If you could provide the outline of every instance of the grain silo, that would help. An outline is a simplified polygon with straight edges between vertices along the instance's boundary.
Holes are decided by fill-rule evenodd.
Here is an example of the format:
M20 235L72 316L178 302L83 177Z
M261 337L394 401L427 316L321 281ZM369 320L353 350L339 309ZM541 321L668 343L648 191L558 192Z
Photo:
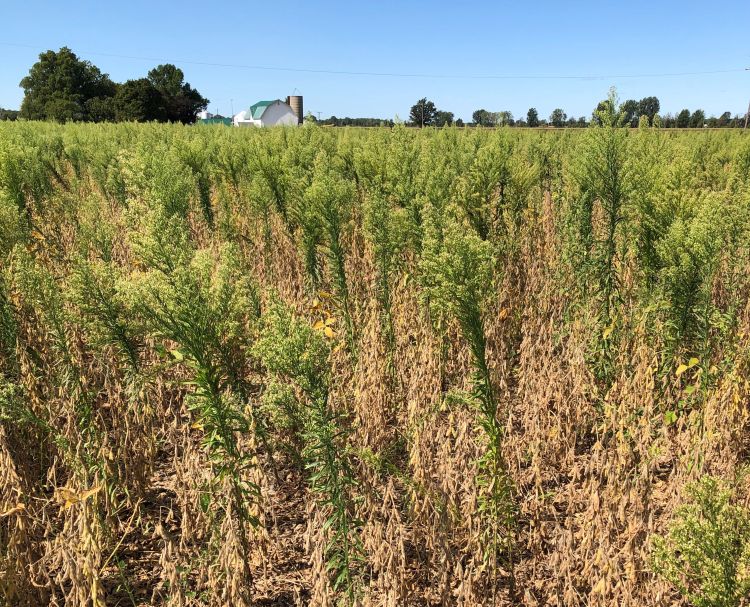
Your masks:
M304 119L303 106L303 97L300 95L293 95L287 97L287 103L291 108L294 113L298 119L298 124L302 124Z

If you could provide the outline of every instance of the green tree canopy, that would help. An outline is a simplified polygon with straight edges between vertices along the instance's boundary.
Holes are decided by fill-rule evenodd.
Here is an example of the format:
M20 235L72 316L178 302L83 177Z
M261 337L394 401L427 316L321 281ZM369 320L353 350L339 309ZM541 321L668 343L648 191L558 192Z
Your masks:
M164 120L163 103L163 97L148 78L142 78L137 80L129 80L119 87L114 100L115 115L118 121L159 121Z
M0 108L0 121L5 120L13 121L17 119L19 112L15 110L11 110Z
M638 125L639 111L639 102L630 98L624 102L621 107L621 111L623 119L623 124L629 125L634 127Z
M198 112L206 108L209 102L185 81L182 70L171 64L160 65L150 71L147 78L129 81L122 85L118 85L91 63L80 59L66 46L56 52L51 50L42 53L20 85L26 91L20 113L21 118L34 120L79 121L96 121L127 120L148 121L152 120L191 123L195 122Z
M514 124L514 120L512 112L508 111L501 111L496 113L495 114L495 123L499 126L511 126Z
M198 113L208 106L209 100L205 98L195 89L191 87L189 83L184 82L184 74L182 70L171 64L162 64L148 72L148 79L161 96L161 110L162 118L168 121L187 123L194 123Z
M421 126L429 126L433 124L437 113L437 109L434 103L424 98L423 98L410 108L410 120L416 125Z
M527 112L527 125L530 127L539 127L539 118L537 109L532 107Z
M690 127L695 128L700 128L704 127L706 116L705 118L705 113L702 109L698 109L693 112L690 118Z
M50 50L39 55L39 59L31 68L28 75L19 82L25 93L20 113L23 118L34 120L78 121L101 120L109 118L110 111L107 107L105 100L113 98L117 86L94 65L87 61L79 59L69 48L63 47L57 52Z
M449 125L453 124L454 120L454 113L452 112L438 110L435 115L434 122L435 126L442 126Z
M550 124L555 127L561 127L565 126L565 122L567 118L567 114L560 108L555 108L551 114L549 120Z
M649 124L652 125L654 118L658 113L660 109L660 103L657 97L653 96L649 96L640 100L638 104L638 117L643 116L648 116Z
M489 126L494 125L494 117L493 113L488 111L484 109L479 109L473 112L472 117L474 124L481 126Z
M690 121L691 115L689 109L682 109L677 115L675 119L675 126L678 128L686 128L690 126Z

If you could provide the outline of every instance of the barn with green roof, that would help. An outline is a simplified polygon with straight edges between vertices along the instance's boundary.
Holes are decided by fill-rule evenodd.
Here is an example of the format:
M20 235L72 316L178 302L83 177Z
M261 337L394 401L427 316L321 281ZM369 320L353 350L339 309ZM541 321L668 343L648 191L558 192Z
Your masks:
M234 116L233 120L233 124L240 127L253 126L293 126L301 123L300 119L292 108L290 104L279 99L273 100L262 100L255 103L245 110L243 110Z

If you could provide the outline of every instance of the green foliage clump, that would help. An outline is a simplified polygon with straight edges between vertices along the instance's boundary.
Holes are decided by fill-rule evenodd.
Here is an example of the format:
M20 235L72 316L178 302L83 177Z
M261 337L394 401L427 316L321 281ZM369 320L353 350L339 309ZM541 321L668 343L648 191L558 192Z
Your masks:
M617 111L617 100L613 92L603 110L598 113L599 121L588 129L575 163L574 172L580 191L579 198L574 206L574 223L577 227L574 244L580 249L574 264L584 270L585 282L592 280L595 286L594 293L600 301L602 323L606 326L612 322L612 311L617 305L620 296L618 267L621 260L618 249L618 238L626 218L626 210L630 199L632 184L628 160L627 130L621 128L620 116ZM598 203L603 215L603 225L600 231L595 230L595 208Z
M483 307L492 285L494 258L491 245L485 241L468 226L450 217L439 227L439 219L432 217L427 226L421 268L422 281L430 308L439 317L447 316L456 320L471 351L474 370L474 399L478 404L480 422L486 441L486 450L479 462L480 511L485 522L483 537L485 557L495 571L498 556L504 549L512 568L512 530L515 519L512 484L502 452L502 440L506 429L498 418L497 401L493 388L487 357Z
M746 508L735 504L733 491L717 478L706 476L687 488L688 502L676 511L667 534L653 538L653 570L669 581L694 607L736 607L750 594L750 511Z
M209 454L213 469L212 485L205 488L206 495L212 495L227 481L232 510L242 522L258 523L251 507L258 499L259 488L250 478L250 469L256 465L253 451L246 449L241 437L253 431L260 433L262 429L249 402L249 389L245 367L259 306L256 288L246 275L235 247L227 244L217 250L203 249L191 253L189 249L175 257L172 250L166 250L167 259L154 257L152 270L132 275L126 286L128 306L141 324L141 331L161 338L163 352L190 372L190 379L185 385L191 389L185 401L196 418L196 426L202 430L204 444ZM241 546L246 558L251 548L243 526L239 524ZM154 255L166 252L158 248L153 250Z
M316 496L317 506L323 511L330 534L324 553L327 567L331 574L334 590L344 590L351 601L355 593L355 566L361 555L362 549L356 530L361 524L353 515L353 494L356 484L346 444L347 432L346 420L332 408L329 398L330 369L327 362L330 351L323 334L295 316L290 309L275 300L264 314L261 334L254 348L255 353L275 379L302 392L303 406L293 414L302 416L302 456L310 489ZM281 393L286 408L291 403L289 390L281 392L277 385L274 389L275 401Z
M5 258L12 250L16 244L25 240L26 236L26 225L18 207L13 203L8 195L0 191L0 258Z
M365 233L372 245L376 277L376 297L378 301L383 319L383 327L390 353L395 346L394 339L392 311L392 285L399 262L398 258L401 252L405 249L407 241L407 220L403 209L394 209L383 195L378 192L371 195L364 205L364 227Z
M127 303L124 299L119 283L124 278L113 265L105 262L80 259L74 266L69 282L67 296L80 312L81 323L87 331L90 343L101 348L111 345L120 354L125 364L133 371L137 372L139 368L139 351L140 345L134 331L129 325Z
M676 218L656 247L661 263L659 281L668 305L668 324L673 342L696 342L699 347L704 348L710 327L711 299L711 281L716 271L726 232L727 219L720 200L706 200L692 217Z
M347 279L345 231L351 214L351 206L355 198L355 191L352 184L333 171L328 156L324 151L316 158L314 176L304 195L304 201L311 221L318 221L320 242L326 254L336 301L344 318L350 352L356 357L356 334L353 316L353 308Z

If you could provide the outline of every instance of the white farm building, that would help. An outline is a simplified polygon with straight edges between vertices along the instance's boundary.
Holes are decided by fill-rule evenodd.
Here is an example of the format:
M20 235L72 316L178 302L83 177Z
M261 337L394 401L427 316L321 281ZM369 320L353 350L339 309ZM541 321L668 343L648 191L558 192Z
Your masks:
M259 101L246 110L241 111L233 117L233 126L242 127L257 126L261 127L270 126L294 126L302 123L302 96L297 96L288 97L286 102L278 99L265 101Z

